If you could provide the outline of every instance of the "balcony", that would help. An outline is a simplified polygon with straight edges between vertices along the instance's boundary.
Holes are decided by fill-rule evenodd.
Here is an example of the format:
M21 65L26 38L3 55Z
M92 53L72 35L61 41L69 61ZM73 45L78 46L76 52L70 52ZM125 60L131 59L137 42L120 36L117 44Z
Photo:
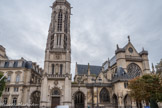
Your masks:
M66 76L65 74L49 74L47 75L48 79L59 79L60 81L60 79L64 80Z
M126 55L125 57L127 61L133 61L142 62L142 60L143 62L142 57L138 56L134 56Z
M10 92L6 92L4 91L2 95L5 96L9 96L10 94Z

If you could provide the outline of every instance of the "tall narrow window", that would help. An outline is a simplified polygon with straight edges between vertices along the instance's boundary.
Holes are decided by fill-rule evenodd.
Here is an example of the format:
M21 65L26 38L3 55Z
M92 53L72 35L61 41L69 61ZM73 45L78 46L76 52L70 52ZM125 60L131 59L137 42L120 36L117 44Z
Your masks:
M108 90L105 88L103 88L100 93L100 101L101 103L110 102L110 99Z
M54 74L54 64L52 64L52 74Z
M5 62L4 68L7 68L9 66L9 62Z
M58 15L58 25L57 29L58 31L62 31L62 12L61 9Z
M53 49L54 41L54 35L51 36L50 49Z
M19 87L18 89L18 87L14 87L14 92L18 92Z
M60 68L60 73L62 76L63 65L61 63Z
M5 92L9 92L10 90L9 86L8 88L7 86L5 89Z
M68 28L68 12L66 12L65 17L65 22L64 26L64 30L67 34Z
M7 82L10 82L11 80L11 75L8 75L7 80Z
M19 82L20 80L20 75L17 75L16 78L16 82Z
M17 103L17 98L13 98L13 105L16 105Z
M4 105L7 105L8 101L8 98L4 98Z
M14 63L13 67L16 68L18 64L18 61L14 61Z
M59 35L57 35L57 44L58 46L59 39Z
M59 45L61 45L61 33L60 36L60 41Z

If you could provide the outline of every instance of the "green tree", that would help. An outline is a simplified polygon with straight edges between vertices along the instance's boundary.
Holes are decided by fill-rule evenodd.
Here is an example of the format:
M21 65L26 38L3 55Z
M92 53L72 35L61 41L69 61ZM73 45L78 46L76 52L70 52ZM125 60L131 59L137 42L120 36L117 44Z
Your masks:
M5 86L5 78L6 80L5 76L0 82L0 98L1 96ZM0 79L4 76L2 75L4 74L0 73Z
M161 79L159 75L155 75L147 74L145 75L144 75L140 77L134 79L130 81L129 80L129 84L128 88L130 89L130 95L136 100L138 101L136 102L141 102L143 100L145 101L147 105L150 103L151 108L158 108L157 102L161 102L162 100L162 83Z

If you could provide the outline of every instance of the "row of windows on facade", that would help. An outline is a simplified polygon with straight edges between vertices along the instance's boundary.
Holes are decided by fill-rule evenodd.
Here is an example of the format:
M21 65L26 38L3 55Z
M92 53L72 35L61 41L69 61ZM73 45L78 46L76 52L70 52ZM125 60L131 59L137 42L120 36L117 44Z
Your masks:
M5 87L5 92L10 92L10 87ZM18 87L14 87L14 92L18 92L19 90L19 88Z
M100 91L99 95L101 104L102 103L109 103L110 102L110 98L109 91L105 88L104 88ZM85 97L83 93L79 91L80 92L76 93L75 98L75 103L78 104L84 103Z
M8 68L10 64L9 60L8 62L7 60L4 64L4 68ZM14 61L13 65L11 66L15 68L18 67L18 61ZM23 66L23 65L24 64L20 65Z
M61 44L62 40L62 34L57 34L57 38L56 36L57 39L56 44L57 46L61 46L62 42ZM54 35L52 35L51 38L50 48L52 49L54 45ZM66 49L67 41L67 37L68 36L64 35L64 49Z
M17 98L15 96L12 100L12 104L15 105L17 105ZM3 101L4 105L7 105L8 101L8 98L4 98Z
M16 77L16 82L18 83L20 81L20 77L19 73ZM7 79L5 80L8 82L12 81L11 80L11 75L8 75Z
M56 74L57 71L56 70L57 70L58 67L58 65L56 66L55 64L52 64L52 74ZM62 72L63 72L63 64L60 64L60 75L62 75ZM55 69L55 67L57 68ZM56 71L56 72L55 72Z
M24 67L28 68L28 63L26 63L23 61L21 65L17 65L20 63L18 61L14 61L13 65L11 66L10 67L10 62L8 61L7 60L4 64L4 68L12 67L16 68L19 67ZM37 72L41 74L39 68L36 68L36 66L33 66L33 69Z

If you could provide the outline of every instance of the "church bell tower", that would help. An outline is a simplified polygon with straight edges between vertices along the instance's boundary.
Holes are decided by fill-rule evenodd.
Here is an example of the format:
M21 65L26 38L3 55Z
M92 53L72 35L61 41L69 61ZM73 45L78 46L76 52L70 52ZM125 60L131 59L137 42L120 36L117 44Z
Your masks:
M52 8L51 21L49 28L47 41L45 53L44 70L43 78L41 88L41 106L54 107L58 105L71 105L71 72L70 74L71 68L71 48L70 29L70 22L71 8L70 3L65 0L56 0L51 7Z

